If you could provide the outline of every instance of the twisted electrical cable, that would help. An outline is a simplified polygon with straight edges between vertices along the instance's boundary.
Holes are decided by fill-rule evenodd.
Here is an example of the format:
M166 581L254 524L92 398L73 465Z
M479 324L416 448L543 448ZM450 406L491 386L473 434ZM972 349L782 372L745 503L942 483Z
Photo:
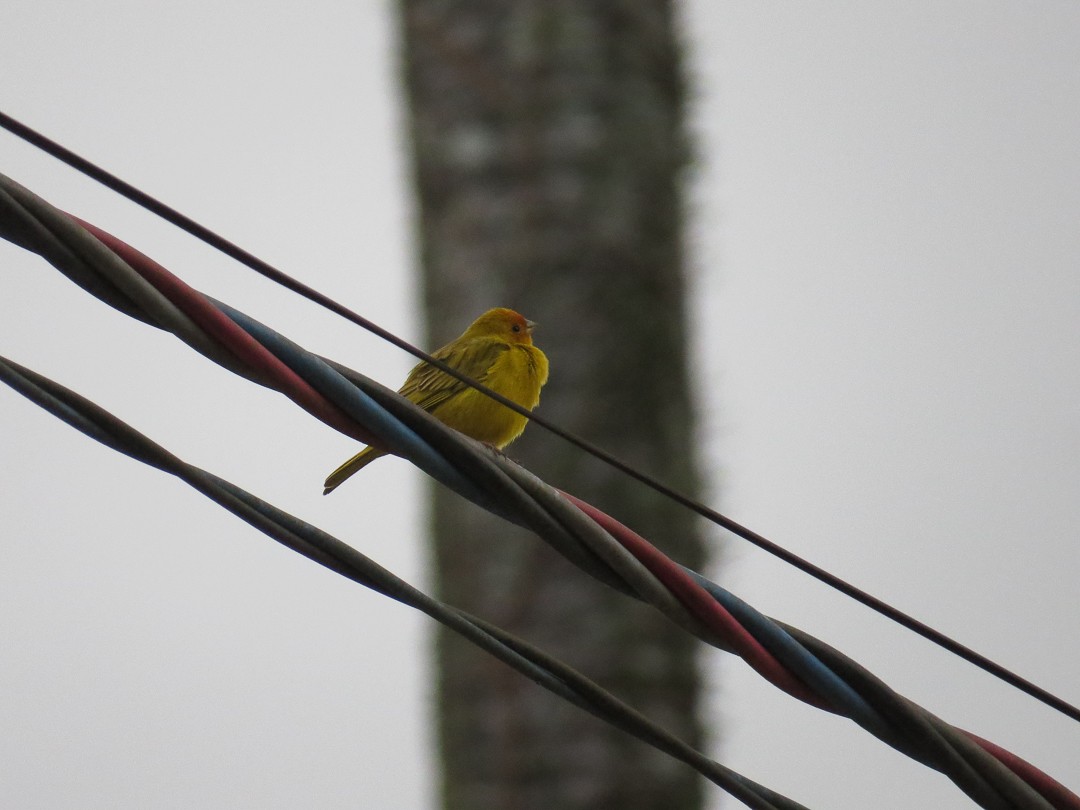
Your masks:
M461 436L388 389L343 366L317 358L261 324L198 293L130 246L85 222L80 229L71 219L10 181L0 180L0 230L8 239L40 253L90 291L127 313L158 326L153 311L165 312L179 328L172 331L211 358L222 354L226 365L249 379L278 389L312 413L338 429L404 457L467 498L534 532L581 568L616 589L654 605L678 625L710 643L740 655L760 674L795 697L831 712L847 716L894 748L945 774L982 807L993 808L1050 808L1080 810L1080 798L1027 762L989 742L954 727L896 693L857 664L810 635L771 620L696 573L683 569L621 524L587 504L563 496L503 456ZM188 332L190 325L204 333L198 338ZM87 242L107 247L106 256ZM87 279L87 270L102 277ZM220 350L206 346L218 340Z
M0 380L83 433L121 453L177 477L278 542L342 576L422 612L451 629L553 693L690 766L749 807L761 810L807 810L804 806L712 760L659 727L573 669L501 629L424 594L342 541L283 511L227 481L183 461L92 402L53 381L0 356Z
M583 450L676 502L866 606L1075 720L1080 721L1080 709L966 646L959 643L922 622L771 541L767 538L624 462L597 446L490 390L381 327L316 290L291 277L204 226L1 111L0 126L194 236L267 278L333 312L486 394Z

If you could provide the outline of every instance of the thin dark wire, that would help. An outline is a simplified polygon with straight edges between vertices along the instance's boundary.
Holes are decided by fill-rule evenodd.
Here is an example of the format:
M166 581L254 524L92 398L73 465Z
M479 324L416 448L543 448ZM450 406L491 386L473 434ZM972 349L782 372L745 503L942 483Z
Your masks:
M183 214L0 111L0 126L26 141L284 287L333 312L478 390L572 444L676 502L897 623L1073 719L1080 722L1080 709L920 621L780 546L761 535L620 460L601 448L556 425L482 385L322 293L298 281Z

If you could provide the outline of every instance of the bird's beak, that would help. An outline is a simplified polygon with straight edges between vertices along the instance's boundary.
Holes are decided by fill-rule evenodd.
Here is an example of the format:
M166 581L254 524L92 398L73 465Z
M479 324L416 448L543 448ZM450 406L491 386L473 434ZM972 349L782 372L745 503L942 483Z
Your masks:
M530 320L525 320L527 333L531 334L536 327L537 327L537 323Z

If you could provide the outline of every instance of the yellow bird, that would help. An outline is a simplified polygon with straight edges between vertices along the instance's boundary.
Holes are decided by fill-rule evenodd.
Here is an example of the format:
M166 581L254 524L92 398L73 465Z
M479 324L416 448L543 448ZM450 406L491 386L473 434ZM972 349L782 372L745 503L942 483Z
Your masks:
M540 390L548 378L549 365L545 354L532 343L532 334L535 324L514 311L506 308L496 308L488 311L475 320L461 336L433 353L433 357L529 410L534 409L539 401ZM423 361L412 369L399 393L450 427L474 439L501 449L507 446L523 432L528 419L450 375ZM349 477L377 458L386 455L386 451L369 446L340 466L325 481L323 495L329 494Z

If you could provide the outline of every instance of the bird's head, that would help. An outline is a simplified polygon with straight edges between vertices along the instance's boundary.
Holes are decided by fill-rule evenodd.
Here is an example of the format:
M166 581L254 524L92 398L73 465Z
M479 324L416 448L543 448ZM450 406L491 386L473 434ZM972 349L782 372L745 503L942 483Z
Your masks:
M511 343L519 343L532 346L532 332L536 325L515 311L505 308L496 308L488 311L475 320L465 332L462 338L483 337L489 337L498 338Z

